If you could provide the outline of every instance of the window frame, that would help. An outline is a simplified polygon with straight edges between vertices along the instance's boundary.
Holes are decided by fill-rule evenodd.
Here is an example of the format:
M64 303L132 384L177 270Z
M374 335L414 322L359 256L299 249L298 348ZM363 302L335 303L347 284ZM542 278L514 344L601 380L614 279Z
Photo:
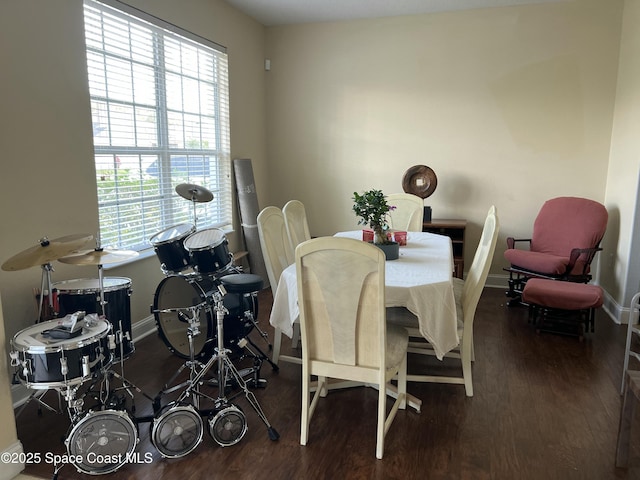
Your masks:
M101 246L132 250L144 253L152 248L149 239L157 233L181 223L191 223L200 228L220 228L226 232L232 230L233 204L231 179L228 56L224 47L116 0L84 0L84 14L88 81L94 130L94 159L98 200ZM109 45L98 50L90 38L88 20L97 10L113 19L123 19L123 28L134 26L149 34L153 45L153 106L157 143L153 145L139 145L136 120L137 110L134 68L131 69L131 103L114 99L108 89L117 77L109 77L106 59L110 59ZM117 126L126 126L126 120L121 124L109 121L106 129L96 128L96 119L101 113L97 106L102 102L109 113L116 106L133 111L131 127L134 144L114 143ZM173 64L169 63L171 52L164 51L168 42L175 42L180 53L182 48L196 51L198 60L202 57L211 61L211 71L203 68L204 75L212 78L204 81L202 76L174 70L175 64L183 62L183 57L174 56ZM214 199L210 202L200 204L180 197L174 189L180 183L196 183L213 191ZM200 104L200 110L190 112L186 105L187 85L199 84L210 86L210 94ZM120 175L120 158L127 159L127 165L134 164L138 160L139 189L136 176L128 188ZM96 55L104 60L104 85L92 81L92 73L101 71L91 63L91 57ZM143 165L154 158L157 171L157 186L143 174ZM186 133L199 122L200 126L199 140L196 145L190 144ZM170 107L172 95L177 92L182 96L182 109ZM123 57L123 64L136 65L133 55L136 43L129 44L131 58ZM179 81L181 88L169 91L170 74ZM174 132L172 145L171 127L182 133L182 145L176 145L175 138L181 137ZM100 38L104 43L107 26L101 22ZM198 177L190 165L201 163L202 168ZM202 123L209 122L209 127L205 143ZM140 210L131 216L120 215L120 211ZM96 139L106 130L109 135L107 141ZM183 118L182 122L172 123L170 116ZM106 191L114 192L112 198L100 189L107 184ZM102 85L105 92L103 96L95 93ZM123 218L133 218L132 226L124 222ZM104 173L113 171L113 180ZM203 105L212 113L202 113ZM187 175L179 167L183 161Z

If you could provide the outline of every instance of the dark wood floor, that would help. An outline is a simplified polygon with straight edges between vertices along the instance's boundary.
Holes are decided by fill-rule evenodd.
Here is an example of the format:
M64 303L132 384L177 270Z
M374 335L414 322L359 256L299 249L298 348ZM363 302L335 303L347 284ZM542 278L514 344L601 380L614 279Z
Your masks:
M177 459L163 459L150 442L150 423L140 423L138 452L153 459L150 464L126 464L105 478L138 480L227 478L242 479L426 479L640 479L640 427L635 422L629 470L615 469L614 460L621 398L619 388L626 327L615 325L602 311L597 314L596 331L580 342L575 338L549 334L536 334L523 308L507 308L502 290L485 289L476 314L476 361L474 365L474 398L466 398L463 386L409 383L410 392L423 400L422 413L400 410L388 434L383 461L375 459L375 428L376 392L368 387L332 392L320 404L311 425L309 445L299 446L300 414L300 366L284 363L276 374L265 361L261 376L268 381L265 389L253 389L267 417L280 434L279 441L271 441L263 424L243 397L233 401L245 411L249 431L237 445L221 448L206 433L202 442L192 453ZM156 335L137 342L135 354L125 362L125 376L153 397L181 363ZM18 434L26 452L66 453L63 441L70 425L66 414L43 413L40 418L32 401L17 419ZM271 333L267 317L271 303L270 291L260 293L260 326ZM27 466L25 473L45 478L52 477L53 466L43 462ZM79 473L69 464L60 470L59 479L87 479L93 476ZM136 417L151 412L151 402L136 394ZM438 369L437 360L429 360L429 366ZM51 391L46 398L56 398Z

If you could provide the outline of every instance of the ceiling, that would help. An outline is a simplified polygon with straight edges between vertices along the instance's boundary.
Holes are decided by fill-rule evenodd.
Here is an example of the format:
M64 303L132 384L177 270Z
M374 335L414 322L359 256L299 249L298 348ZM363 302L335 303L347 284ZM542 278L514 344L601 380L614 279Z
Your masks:
M274 26L314 22L339 21L430 13L449 11L543 3L560 2L569 0L225 0L230 4L266 26Z

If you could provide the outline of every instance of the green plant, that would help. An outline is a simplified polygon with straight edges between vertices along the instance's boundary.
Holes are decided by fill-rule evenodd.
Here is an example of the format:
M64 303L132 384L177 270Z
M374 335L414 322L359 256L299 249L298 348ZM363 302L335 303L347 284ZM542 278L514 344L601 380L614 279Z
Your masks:
M374 243L379 244L387 244L391 243L387 238L386 231L389 227L387 220L388 212L396 208L388 204L385 196L381 190L372 189L361 194L354 192L353 200L354 200L353 210L359 218L358 224L368 225L374 232Z

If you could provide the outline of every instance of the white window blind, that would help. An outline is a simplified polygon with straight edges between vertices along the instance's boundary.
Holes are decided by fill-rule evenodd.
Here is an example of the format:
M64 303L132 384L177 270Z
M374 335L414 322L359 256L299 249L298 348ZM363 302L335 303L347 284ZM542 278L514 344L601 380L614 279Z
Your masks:
M228 64L224 48L114 1L84 0L84 15L89 89L91 99L101 243L112 248L142 250L150 247L149 238L162 230L181 223L197 223L198 228L213 227L231 228L232 210L228 96ZM183 182L205 187L215 195L211 202L194 204L176 193L175 187Z

